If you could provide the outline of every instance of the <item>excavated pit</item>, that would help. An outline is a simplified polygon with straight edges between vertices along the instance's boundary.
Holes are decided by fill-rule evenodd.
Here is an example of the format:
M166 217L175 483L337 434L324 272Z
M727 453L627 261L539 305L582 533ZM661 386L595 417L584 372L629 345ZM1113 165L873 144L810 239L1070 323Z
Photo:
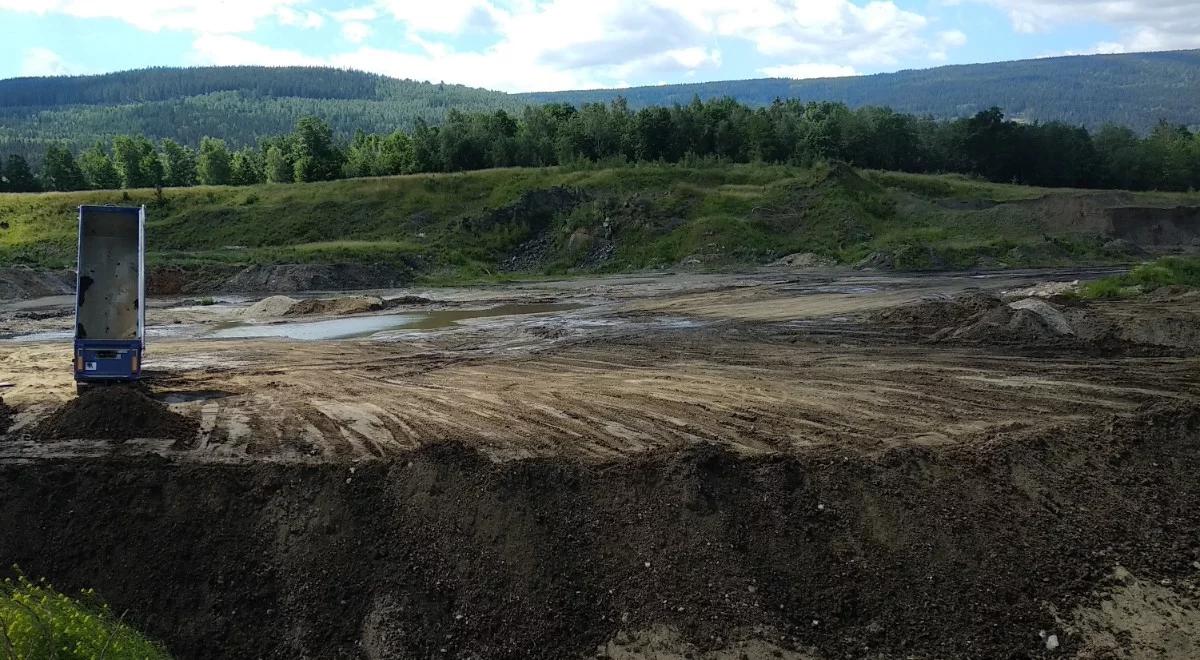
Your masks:
M593 655L612 640L665 625L692 649L724 648L747 633L808 657L1036 657L1046 652L1045 636L1053 632L1068 656L1092 642L1066 624L1066 614L1093 605L1114 566L1161 584L1189 585L1200 557L1200 486L1200 405L1155 403L1131 413L1058 428L994 434L968 446L896 448L873 456L838 448L752 457L707 445L599 464L552 457L495 463L456 442L431 446L390 459L335 463L200 464L152 457L0 464L0 555L63 588L94 587L129 621L159 638L179 657L303 658L479 657L557 658Z

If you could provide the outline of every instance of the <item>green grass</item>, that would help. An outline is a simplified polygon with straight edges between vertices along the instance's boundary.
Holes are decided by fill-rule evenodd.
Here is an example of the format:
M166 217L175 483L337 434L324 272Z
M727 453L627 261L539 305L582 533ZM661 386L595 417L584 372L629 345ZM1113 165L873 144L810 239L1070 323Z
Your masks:
M792 252L812 252L850 264L876 251L893 255L899 269L926 269L1112 263L1097 237L1048 229L1022 207L1000 203L1066 193L983 182L959 176L928 176L883 172L856 172L841 164L800 167L698 161L690 164L597 164L355 179L320 183L174 189L0 195L0 266L72 267L75 249L75 207L81 204L147 204L148 264L197 268L282 263L388 263L411 268L427 282L505 278L503 262L545 227L549 250L533 274L560 275L598 268L613 271L672 266L693 258L715 267L761 264ZM588 201L542 218L492 212L515 204L526 193L560 187L583 192ZM611 257L599 264L587 261L598 241L613 241ZM1195 203L1194 195L1154 195L1156 203Z
M1082 286L1079 296L1086 299L1110 299L1131 297L1169 286L1179 286L1191 288L1200 288L1200 257L1165 257L1155 261L1139 265L1126 274L1101 279Z
M18 573L17 578L0 582L0 657L35 660L99 660L103 658L114 660L153 660L170 658L165 650L141 635L114 615L90 590L82 591L78 599L63 595L43 582L35 583Z

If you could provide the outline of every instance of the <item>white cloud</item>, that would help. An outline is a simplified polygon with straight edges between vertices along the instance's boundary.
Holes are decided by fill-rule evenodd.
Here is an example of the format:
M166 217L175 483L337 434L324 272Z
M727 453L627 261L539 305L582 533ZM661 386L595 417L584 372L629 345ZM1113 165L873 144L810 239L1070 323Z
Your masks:
M267 66L318 65L326 64L321 59L308 56L297 51L272 48L238 36L206 34L198 37L193 43L192 57L197 64L222 65L232 65L251 64Z
M196 62L259 64L322 63L417 79L441 80L510 91L603 87L626 81L637 83L671 78L710 76L723 63L723 49L731 42L744 41L769 60L760 69L764 74L799 77L850 75L861 69L887 67L910 58L946 59L948 50L961 46L967 37L955 29L934 33L928 19L889 0L742 0L734 5L725 0L444 0L432 3L409 0L357 0L362 4L324 13L337 24L344 38L359 47L317 59L300 51L269 47L249 39L216 38L238 30L198 30L193 57ZM274 17L282 23L304 26L310 22L307 0L242 0L250 6L239 10L242 16ZM369 35L398 29L404 43L393 50L362 46ZM467 50L461 48L462 35L483 35L491 44ZM186 5L199 12L200 0L168 0L169 4ZM148 0L117 0L121 4Z
M274 16L285 22L284 15L301 14L301 24L311 20L310 14L321 20L319 14L294 12L293 7L305 3L302 0L0 0L0 9L36 14L57 13L85 19L102 18L120 20L146 31L176 30L206 33L233 33L253 31L260 21Z
M948 51L953 48L957 48L966 44L968 40L966 34L958 30L950 30L939 33L928 54L928 58L936 62L944 62L949 58Z
M57 53L49 49L41 47L36 47L26 50L22 59L20 70L20 76L43 76L66 75L73 72Z
M279 8L276 12L276 17L282 25L312 29L316 29L324 26L325 20L323 16L311 10L299 11L285 6Z
M724 37L749 39L760 53L779 58L802 58L807 61L839 60L857 65L891 65L904 57L927 50L929 46L924 32L930 23L924 16L901 8L892 0L745 0L735 4L722 0L659 0L660 4L673 7L699 29Z
M1121 35L1120 42L1105 42L1086 52L1119 52L1200 48L1200 8L1194 0L972 0L999 8L1008 14L1013 26L1016 31L1030 33L1043 32L1064 24L1077 23L1081 20L1108 25L1116 29Z
M335 20L339 22L348 22L352 21L357 22L368 21L372 21L376 19L378 14L375 8L370 6L359 7L329 12L329 15Z
M857 71L851 66L832 64L810 63L801 63L799 64L771 66L760 69L760 73L770 77L781 77L799 79L857 76Z
M942 32L938 36L938 40L941 45L952 47L960 47L966 44L968 40L966 34L958 30L951 30Z
M367 24L362 22L350 21L343 24L341 30L343 37L354 43L360 43L367 39L371 33L371 27Z
M487 0L439 0L432 2L421 0L380 0L379 5L396 19L415 31L448 34L456 34L471 29L491 30L507 14Z

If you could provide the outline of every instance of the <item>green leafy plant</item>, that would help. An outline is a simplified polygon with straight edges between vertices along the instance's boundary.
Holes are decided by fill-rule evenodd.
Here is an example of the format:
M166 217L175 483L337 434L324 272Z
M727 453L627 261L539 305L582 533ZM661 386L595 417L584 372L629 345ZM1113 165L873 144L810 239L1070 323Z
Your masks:
M22 660L156 660L170 658L162 647L150 641L122 621L90 590L81 591L78 598L72 598L58 592L43 581L33 582L15 568L18 576L0 582L0 657Z

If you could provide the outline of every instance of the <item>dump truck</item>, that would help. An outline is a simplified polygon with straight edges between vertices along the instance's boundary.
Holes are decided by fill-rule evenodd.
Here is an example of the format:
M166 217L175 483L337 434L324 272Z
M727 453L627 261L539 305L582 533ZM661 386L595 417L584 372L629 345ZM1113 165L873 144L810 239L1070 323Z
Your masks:
M144 250L145 207L97 206L80 206L78 210L78 249L74 354L74 375L78 391L97 384L134 381L140 378L145 345Z

